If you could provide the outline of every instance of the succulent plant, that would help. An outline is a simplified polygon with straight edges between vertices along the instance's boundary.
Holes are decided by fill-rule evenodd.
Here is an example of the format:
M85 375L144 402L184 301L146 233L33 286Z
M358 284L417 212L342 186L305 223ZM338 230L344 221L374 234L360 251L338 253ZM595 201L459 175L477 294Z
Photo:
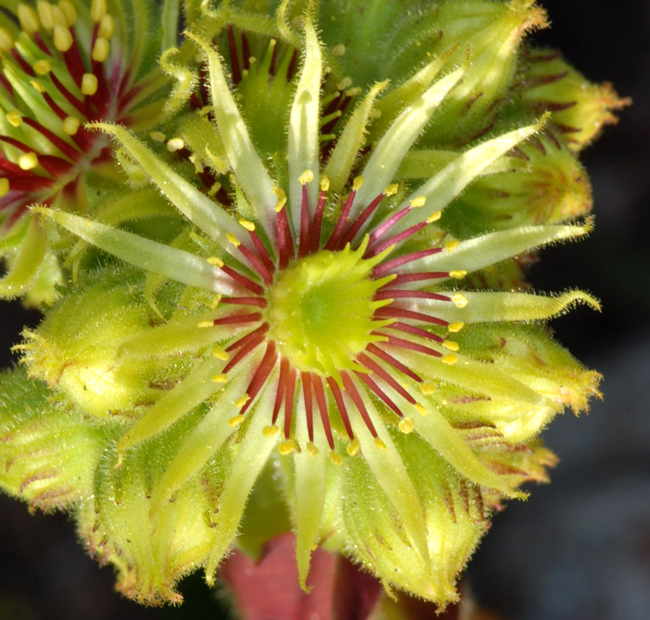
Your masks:
M387 590L399 589L444 606L457 599L456 580L505 499L525 497L523 482L544 481L556 458L538 439L545 426L567 406L579 413L598 392L599 374L584 368L552 338L544 323L581 302L598 309L598 300L579 290L546 296L530 292L524 280L526 259L544 245L581 238L592 229L590 184L576 155L623 103L606 87L592 86L553 52L530 47L525 35L547 24L544 11L531 0L417 2L349 1L184 3L187 30L179 47L165 50L159 63L171 80L171 94L155 113L139 112L148 126L125 127L124 116L88 116L83 134L104 145L110 137L122 175L89 210L45 199L24 218L40 240L64 239L47 246L65 270L57 301L19 347L25 369L5 372L0 385L1 486L35 508L70 510L91 553L117 568L119 590L148 605L181 600L174 586L182 576L202 566L209 584L233 544L253 555L277 533L294 530L300 584L307 589L311 553L316 545L350 557L380 579Z

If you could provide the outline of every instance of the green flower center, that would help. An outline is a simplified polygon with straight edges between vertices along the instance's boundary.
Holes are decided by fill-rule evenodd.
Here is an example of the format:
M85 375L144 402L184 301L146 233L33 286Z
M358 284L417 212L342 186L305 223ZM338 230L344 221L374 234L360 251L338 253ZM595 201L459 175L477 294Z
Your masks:
M373 332L381 324L373 319L374 312L383 303L372 300L383 283L369 278L374 262L362 260L362 252L347 249L341 252L322 251L316 254L299 260L281 273L268 293L268 320L271 325L269 337L276 341L281 353L301 372L314 371L322 375L338 377L340 371L356 367L353 359L372 342L379 339Z

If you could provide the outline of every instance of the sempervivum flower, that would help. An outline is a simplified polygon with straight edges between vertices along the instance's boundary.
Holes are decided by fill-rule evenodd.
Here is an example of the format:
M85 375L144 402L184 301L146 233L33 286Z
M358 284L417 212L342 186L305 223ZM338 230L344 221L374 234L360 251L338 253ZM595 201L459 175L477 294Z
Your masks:
M122 591L146 601L178 600L172 584L185 572L203 564L209 582L240 530L247 500L269 463L279 474L263 481L286 499L295 529L299 572L304 586L314 543L355 557L384 582L442 604L455 598L454 580L486 529L490 513L526 479L542 480L553 457L534 441L540 431L566 405L580 411L597 388L598 376L583 369L533 322L553 317L579 301L598 307L592 297L576 290L554 297L507 291L478 291L462 284L466 276L546 244L581 237L590 225L519 226L459 241L443 226L443 211L473 180L510 165L506 155L542 130L545 120L516 128L443 157L444 163L426 179L400 173L422 131L462 84L472 65L453 66L448 54L428 68L427 76L398 89L402 104L367 152L365 143L384 84L372 85L334 137L334 148L322 148L322 128L333 120L322 109L338 85L327 77L326 54L309 15L303 19L304 56L291 77L292 49L286 49L284 75L274 76L270 63L251 64L239 83L240 106L217 50L201 36L190 33L204 60L210 108L197 110L191 135L196 184L184 164L175 169L121 126L103 123L93 127L116 137L125 154L193 225L169 245L53 208L37 210L87 242L149 273L144 287L131 272L100 270L56 307L23 347L31 375L44 378L70 408L73 427L85 411L107 423L103 456L89 455L86 466L96 470L93 486L76 506L82 534L99 557L118 566ZM272 148L260 155L247 125L260 127ZM204 161L228 173L206 187ZM275 92L269 111L254 107L251 98ZM162 326L142 299L157 296L155 312L167 320ZM281 516L267 518L264 531L271 532ZM269 122L246 118L250 108ZM6 445L19 436L20 430L12 426ZM15 493L21 485L11 479L4 485Z
M152 101L152 94L163 87L160 70L152 70L144 46L146 33L150 27L145 5L126 2L108 6L106 0L96 0L74 4L68 0L54 4L40 0L33 6L27 3L8 3L12 10L0 19L0 215L1 253L7 255L10 272L0 283L0 295L6 297L22 295L31 290L31 303L50 300L54 294L53 284L61 281L60 270L43 231L27 214L27 206L39 204L77 212L88 212L94 203L88 189L89 182L94 194L119 178L108 141L101 135L87 131L83 125L90 121L115 121L140 130L154 123L162 104ZM90 172L100 175L94 185Z

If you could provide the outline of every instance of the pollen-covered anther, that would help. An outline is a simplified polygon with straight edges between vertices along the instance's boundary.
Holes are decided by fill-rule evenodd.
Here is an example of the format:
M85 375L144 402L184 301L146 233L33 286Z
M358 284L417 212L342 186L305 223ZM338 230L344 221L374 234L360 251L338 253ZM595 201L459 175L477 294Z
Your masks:
M357 455L360 449L360 444L359 440L355 437L348 445L346 449L347 452L349 456L353 457L353 456Z
M332 450L331 452L330 450L330 460L334 466L341 466L343 462L342 458L337 452Z
M23 120L22 116L19 111L14 111L7 112L6 117L8 121L12 126L17 128L22 124Z
M278 434L280 431L279 427L276 425L269 425L264 427L262 432L265 437L270 438Z
M98 31L98 36L108 41L111 39L115 31L115 23L114 19L110 14L106 14L101 19Z
M427 416L428 412L426 408L421 404L419 403L415 403L415 408L419 414L423 416Z
M447 327L448 331L451 333L457 333L461 331L464 327L465 325L464 323L459 321L460 322L456 322L450 323Z
M387 451L387 447L383 440L382 441L379 437L375 437L374 439L374 443L377 448L382 451Z
M459 241L457 240L450 240L445 246L445 248L447 252L451 252L456 249L459 245Z
M460 347L458 343L454 341L445 340L442 344L447 349L454 352L458 352L460 349Z
M407 417L399 421L398 426L399 430L404 434L409 434L413 432L414 428L414 419L410 417Z
M352 188L354 192L357 192L363 186L365 182L365 178L362 176L358 176L353 180L353 184Z
M427 382L423 382L419 384L420 390L421 391L423 395L429 395L433 394L436 390L436 386L432 383Z
M218 375L214 375L211 379L214 383L221 384L226 383L228 379L227 375L225 374L220 374Z
M442 362L448 365L453 365L457 363L458 359L456 355L450 354L446 355L442 357Z
M228 422L229 426L230 426L234 428L238 427L244 420L244 416L240 414L229 419Z
M54 45L58 51L65 53L72 47L73 41L72 35L68 29L58 24L55 24L53 32L53 39Z
M19 167L23 170L28 171L36 168L39 164L38 156L34 152L30 152L24 154L19 157L18 162Z
M90 12L90 17L92 21L96 23L101 22L102 18L106 15L107 11L107 5L106 0L93 0L91 5Z
M322 192L328 192L330 188L330 181L328 177L324 175L322 176L321 176L319 185Z
M79 129L81 122L79 118L75 116L67 116L62 122L61 128L65 134L72 136L76 135Z
M228 353L222 349L218 347L212 350L212 356L223 361L227 361L230 357ZM214 325L214 321L210 321L210 326Z
M16 13L21 27L23 31L30 35L37 33L40 28L40 26L37 14L33 8L21 2L18 6Z
M102 63L106 60L110 52L110 43L105 39L101 37L98 37L93 48L92 53L92 59L97 62Z
M287 439L279 445L278 450L281 455L286 456L292 453L296 449L296 445L293 439Z
M98 89L98 78L93 74L89 73L85 73L82 78L81 90L82 94L88 96L92 96L96 94Z
M450 277L459 280L465 278L467 275L467 271L463 270L454 270L449 272Z
M410 200L409 204L413 208L420 208L425 206L427 200L426 196L420 196Z
M167 150L170 152L176 152L185 149L185 143L183 139L179 137L175 137L167 141Z
M239 219L239 224L244 228L250 232L254 232L256 229L255 223L251 221L243 219Z
M310 442L308 442L306 446L307 454L308 452L309 456L314 457L318 456L319 452L319 451L317 447L314 443Z
M217 257L209 257L208 256L207 261L210 265L215 266L220 268L224 266L224 261L221 259Z
M227 233L226 236L227 239L233 246L238 247L241 245L241 241L234 235L231 233Z
M43 76L48 74L51 70L51 63L46 60L37 60L33 66L33 70L39 75Z
M456 293L452 295L451 299L454 304L457 308L462 309L467 306L469 302L466 296L461 293Z
M287 198L286 194L283 189L277 186L273 186L273 191L277 198L277 202L275 208L276 213L280 213L285 206L287 202Z
M302 186L306 185L312 182L314 178L314 174L312 170L311 169L307 169L302 172L302 173L299 178L299 181Z

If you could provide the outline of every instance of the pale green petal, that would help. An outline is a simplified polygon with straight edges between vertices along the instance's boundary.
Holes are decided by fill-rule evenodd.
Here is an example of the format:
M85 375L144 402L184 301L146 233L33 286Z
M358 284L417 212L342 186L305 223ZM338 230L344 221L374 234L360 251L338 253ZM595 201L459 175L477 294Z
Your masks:
M173 47L177 44L178 34L178 23L180 15L180 4L179 0L164 0L161 17L162 31L161 52L169 48Z
M365 97L359 104L346 124L344 129L340 136L325 168L325 175L330 181L330 190L334 193L340 193L347 182L364 142L371 113L378 94L387 86L388 82L383 82L374 85Z
M537 393L519 381L487 364L456 354L457 362L452 365L445 363L439 358L435 358L408 350L390 349L391 353L425 380L442 381L452 383L472 391L493 397L498 397L542 407L552 408L552 403L543 396Z
M47 245L45 236L41 230L36 217L31 219L17 255L13 261L9 273L0 279L0 297L11 298L22 294L34 280L43 261Z
M394 182L395 175L403 159L418 138L435 111L449 93L457 84L466 72L462 67L438 81L400 114L381 139L375 148L371 157L362 173L365 183L358 192L350 217L352 217L371 202L376 197L385 190L387 186Z
M123 436L118 445L118 451L121 455L126 450L162 432L183 416L212 395L219 388L211 379L223 365L223 361L213 358L209 358L198 366L174 388L163 396L156 404L149 408L144 416Z
M308 14L305 24L305 42L306 46L304 64L299 80L291 110L288 133L288 151L287 155L289 169L290 209L294 231L300 231L302 185L299 180L304 171L309 170L313 173L313 179L307 185L309 200L312 210L315 209L319 185L320 130L319 126L320 114L320 91L322 75L322 54L320 44L310 16Z
M236 429L227 422L238 414L238 408L235 403L245 390L247 382L250 378L250 368L260 360L258 355L237 366L239 373L233 377L229 374L229 379L223 391L217 395L217 401L178 450L176 455L154 491L151 502L150 515L155 518L156 513L163 502L171 498L178 489L201 469Z
M215 317L215 312L211 311L203 314L181 319L150 330L122 344L118 351L118 356L129 357L156 357L181 354L234 337L242 331L250 329L249 325L219 325L209 328L199 328L198 325L203 321L210 320Z
M294 489L295 520L296 524L296 555L300 585L303 589L307 590L306 581L309 571L312 549L317 542L325 504L326 488L326 442L317 440L322 432L320 424L315 424L315 444L321 452L315 456L311 456L304 448L308 439L308 434L304 396L301 390L296 411L296 437L305 438L302 451L294 453L295 482ZM313 406L317 406L314 398Z
M99 129L116 137L125 150L146 172L163 193L176 207L185 216L229 252L235 252L232 246L227 240L227 233L236 235L242 233L235 219L231 216L217 203L213 201L174 171L128 131L120 126L107 124L93 124L88 127Z
M205 260L193 254L141 237L137 235L77 216L52 209L34 208L33 210L52 219L65 228L91 244L137 267L163 274L173 280L203 289L226 295L232 294L234 290L231 279L218 269L211 265Z
M573 306L580 303L588 305L596 310L600 310L600 304L596 299L586 293L577 290L567 292L558 296L547 296L524 293L496 292L461 292L468 302L464 308L457 308L453 303L441 301L420 299L401 306L416 311L426 313L451 322L471 323L546 320L566 312ZM454 292L437 291L442 294L452 296Z
M210 72L210 87L217 124L228 157L238 182L255 211L258 219L265 230L268 237L275 243L275 200L273 191L274 183L256 151L238 107L228 84L219 55L207 42L191 33L187 33L188 37L192 38L207 56Z
M579 237L587 234L592 230L591 221L584 225L529 226L482 235L466 241L461 242L459 246L450 252L445 251L407 264L400 268L400 273L463 270L470 273L484 268L529 251L540 246Z
M438 211L442 210L466 188L468 184L484 172L486 168L517 145L539 131L547 120L547 114L539 122L507 133L485 142L459 155L456 159L414 192L402 203L401 208L405 208L413 200L417 198L426 197L426 203L423 208L415 209L402 218L398 224L391 229L394 234L428 218Z
M269 423L275 392L268 389L252 415L252 419L243 436L237 456L229 477L228 483L220 499L220 509L215 517L216 525L216 537L206 565L206 581L210 584L214 583L216 569L232 544L236 535L248 497L257 478L264 467L277 441L277 436L269 437L264 435L263 428ZM269 379L270 382L274 381L275 372Z
M463 475L477 484L498 490L510 497L518 495L502 477L489 469L482 463L459 434L434 406L427 406L427 415L423 416L416 414L415 431L421 436L445 459Z
M394 443L373 403L367 395L365 389L356 384L379 437L387 447L385 451L376 446L372 437L359 415L351 415L350 419L355 436L359 440L363 458L389 499L424 562L428 564L429 560L427 537L424 518L424 512L415 488L397 448ZM354 411L354 404L348 399L348 411Z

